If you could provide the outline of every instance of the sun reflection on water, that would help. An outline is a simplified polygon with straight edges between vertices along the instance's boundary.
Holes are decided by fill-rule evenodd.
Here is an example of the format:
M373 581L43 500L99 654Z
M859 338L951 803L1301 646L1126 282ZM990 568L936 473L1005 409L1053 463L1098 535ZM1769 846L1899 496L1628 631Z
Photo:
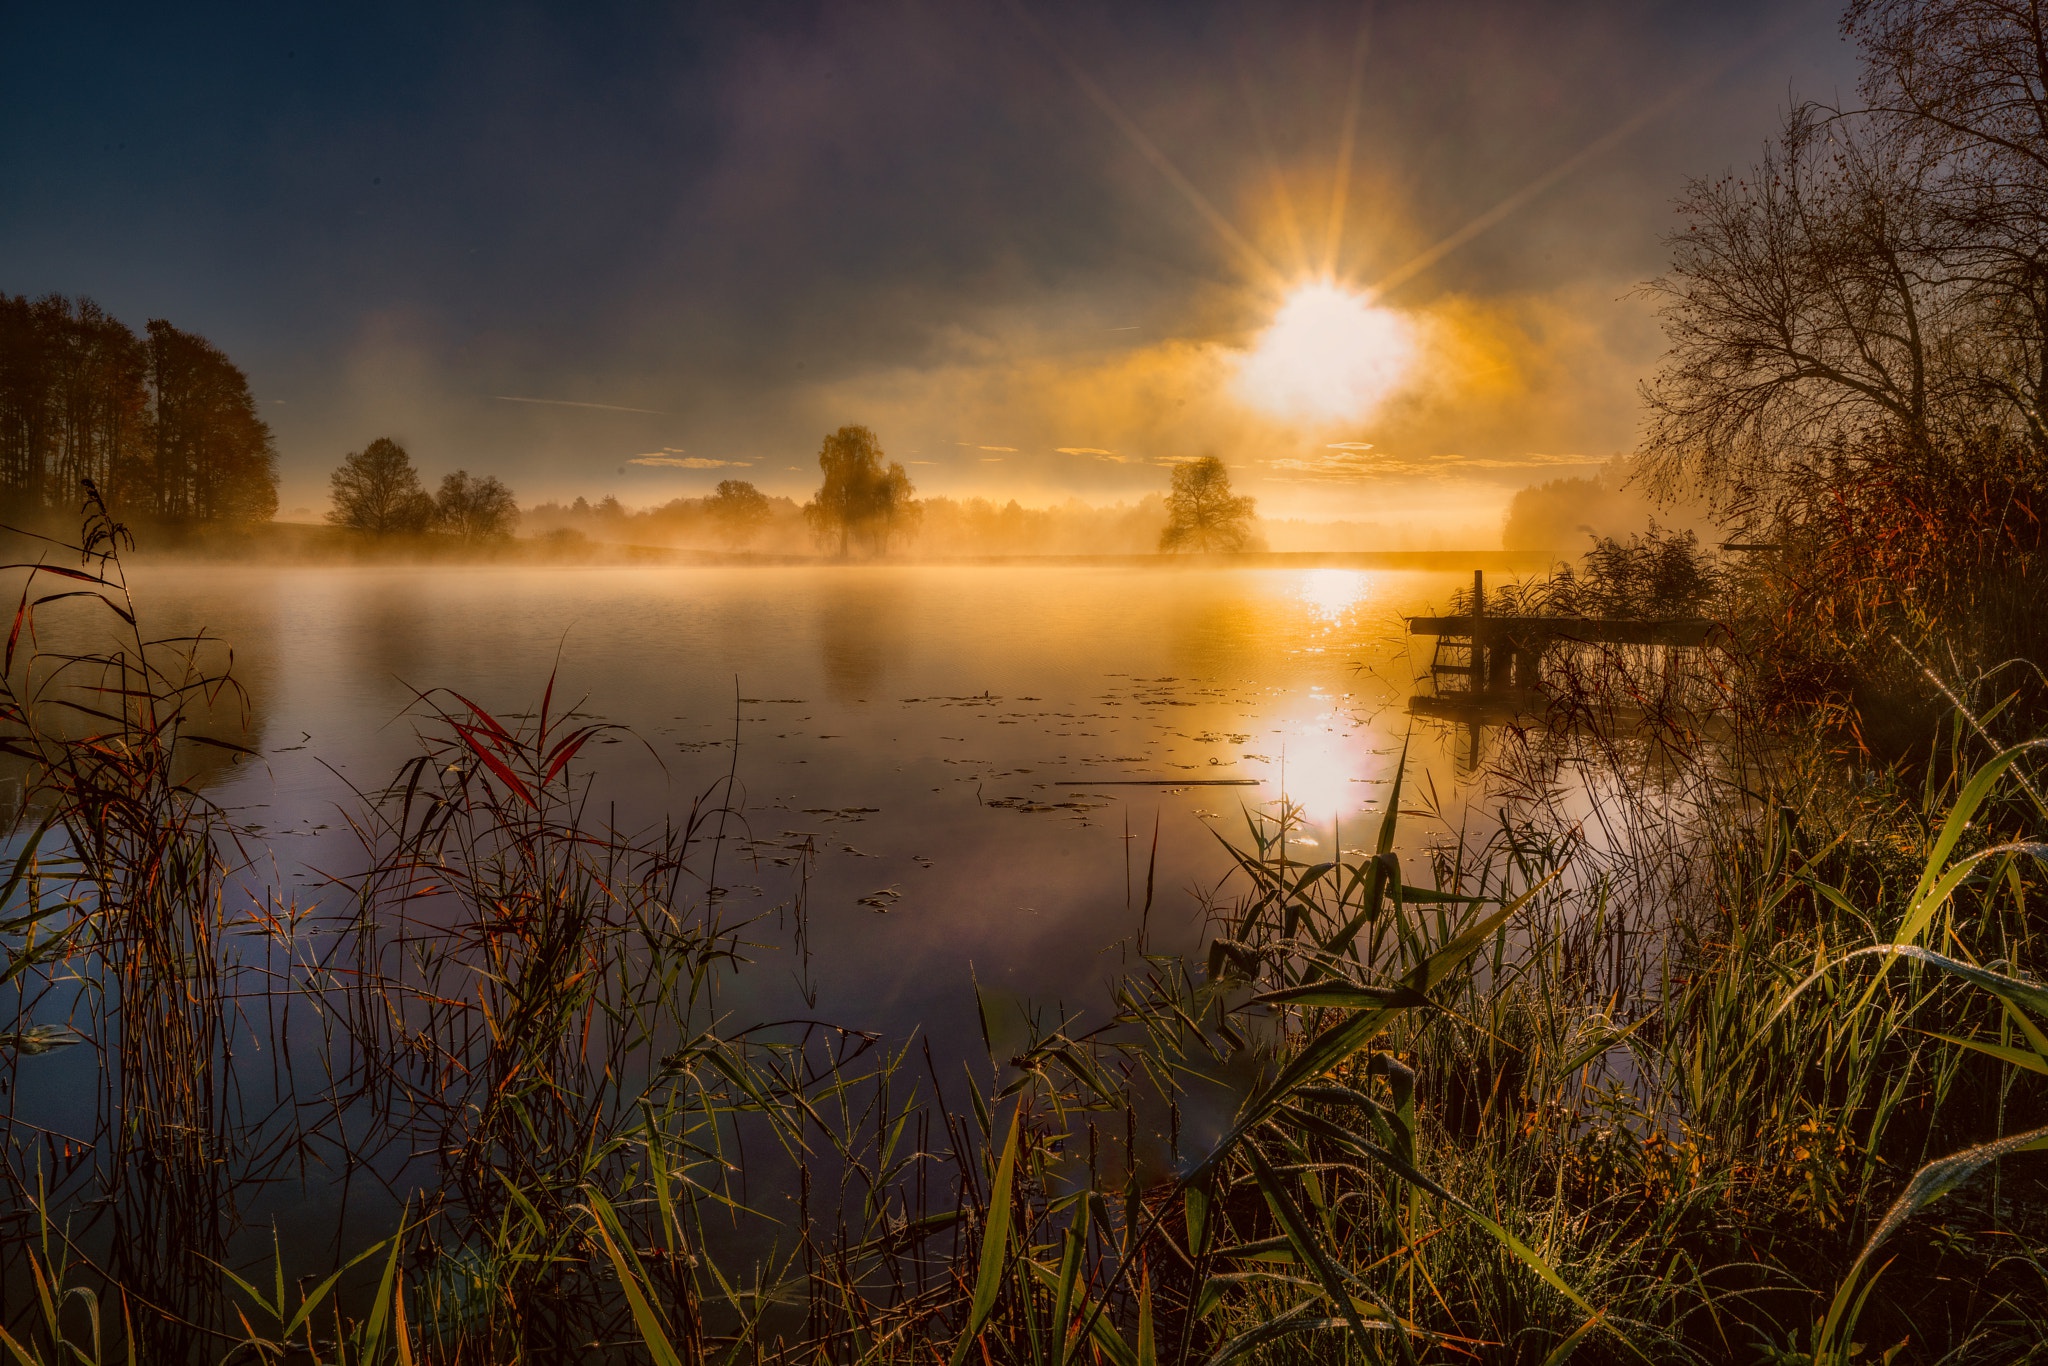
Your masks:
M1371 575L1365 571L1326 568L1303 571L1297 597L1324 624L1335 625L1355 610L1370 597Z
M1370 765L1349 694L1333 694L1318 685L1300 696L1286 711L1271 718L1278 723L1280 751L1260 787L1268 800L1276 802L1282 797L1300 809L1301 818L1313 827L1326 827L1333 819L1350 823L1369 799L1371 789L1358 783Z

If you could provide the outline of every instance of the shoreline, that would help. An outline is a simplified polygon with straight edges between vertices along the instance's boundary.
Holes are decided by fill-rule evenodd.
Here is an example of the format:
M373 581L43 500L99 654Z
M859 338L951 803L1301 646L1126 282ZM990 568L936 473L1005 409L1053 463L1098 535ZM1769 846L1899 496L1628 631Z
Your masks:
M383 565L493 567L958 567L1171 569L1204 568L1291 569L1322 568L1441 571L1542 572L1560 557L1550 553L1491 549L1266 551L1210 554L1141 553L1129 554L913 554L846 560L826 555L595 542L564 546L529 537L483 547L466 546L439 536L406 536L377 541L356 538L324 526L274 524L237 533L190 535L142 529L130 562L342 566Z

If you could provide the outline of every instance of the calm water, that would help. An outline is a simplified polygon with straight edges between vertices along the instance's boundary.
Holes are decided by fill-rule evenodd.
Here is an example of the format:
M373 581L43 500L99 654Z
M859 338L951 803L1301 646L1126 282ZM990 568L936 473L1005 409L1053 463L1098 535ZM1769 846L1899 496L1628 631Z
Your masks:
M1283 790L1305 808L1317 850L1368 843L1409 725L1403 707L1414 671L1399 615L1447 601L1457 575L1350 569L887 567L679 569L252 569L151 566L136 570L139 604L158 633L204 626L233 644L263 757L218 773L213 791L271 850L278 882L307 904L322 898L321 874L350 870L357 856L343 816L415 751L413 690L452 687L491 710L528 711L558 668L557 697L630 729L632 738L585 750L624 826L682 813L735 764L742 801L718 881L767 908L787 897L793 848L812 838L819 852L810 895L817 1016L898 1036L923 1027L954 1043L974 1027L970 978L1015 997L1085 999L1116 963L1103 957L1135 930L1155 823L1158 841L1154 942L1193 946L1200 928L1195 888L1215 885L1228 863L1212 831L1242 841L1245 809L1270 809ZM768 944L738 984L735 1011L785 1012L800 1003L788 949ZM1419 728L1409 774L1450 792L1444 736ZM1254 779L1248 786L1118 786L1109 779Z

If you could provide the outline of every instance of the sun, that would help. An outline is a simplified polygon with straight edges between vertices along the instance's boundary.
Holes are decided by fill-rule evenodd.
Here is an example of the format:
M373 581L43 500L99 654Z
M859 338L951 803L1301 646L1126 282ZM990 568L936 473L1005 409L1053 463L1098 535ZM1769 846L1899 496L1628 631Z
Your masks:
M1240 367L1238 378L1241 394L1252 404L1279 417L1317 421L1344 421L1366 416L1400 385L1412 368L1418 352L1415 326L1405 315L1373 304L1367 297L1326 278L1295 285Z

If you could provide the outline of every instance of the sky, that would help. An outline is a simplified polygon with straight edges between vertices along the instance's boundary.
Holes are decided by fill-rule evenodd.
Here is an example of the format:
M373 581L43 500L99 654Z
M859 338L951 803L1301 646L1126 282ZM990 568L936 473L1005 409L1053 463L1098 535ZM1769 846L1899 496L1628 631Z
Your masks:
M398 438L430 479L457 467L500 476L527 502L583 494L647 506L737 478L801 499L815 486L819 439L843 423L867 424L926 494L1108 503L1164 489L1174 463L1214 453L1267 515L1453 526L1494 522L1514 487L1578 472L1631 448L1662 339L1642 283L1659 273L1683 184L1752 162L1793 100L1845 97L1856 70L1834 3L1509 0L1083 4L1030 0L843 0L839 3L0 7L0 48L16 55L0 91L0 291L88 295L136 327L157 316L210 337L244 368L278 441L284 511L325 509L327 471L377 435Z

